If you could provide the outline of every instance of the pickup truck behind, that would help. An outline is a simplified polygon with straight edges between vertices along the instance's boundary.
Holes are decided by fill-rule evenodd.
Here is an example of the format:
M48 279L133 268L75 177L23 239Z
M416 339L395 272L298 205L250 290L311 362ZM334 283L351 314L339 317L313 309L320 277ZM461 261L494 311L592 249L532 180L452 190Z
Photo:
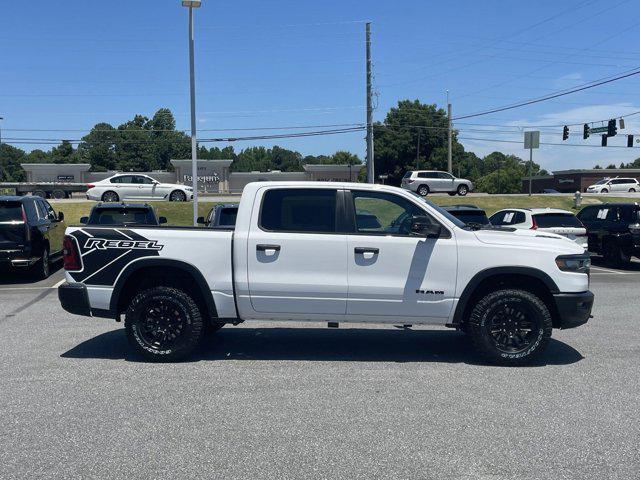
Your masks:
M525 364L542 354L554 328L572 328L588 322L594 297L589 290L589 256L576 244L558 235L511 229L476 230L412 192L384 185L304 182L258 182L245 186L234 227L224 230L187 227L161 227L110 228L81 226L68 228L65 240L66 283L59 287L59 297L64 310L81 315L119 319L124 314L127 337L136 350L150 360L176 360L189 355L205 334L225 325L257 320L353 322L447 326L468 333L476 350L490 362L511 365Z

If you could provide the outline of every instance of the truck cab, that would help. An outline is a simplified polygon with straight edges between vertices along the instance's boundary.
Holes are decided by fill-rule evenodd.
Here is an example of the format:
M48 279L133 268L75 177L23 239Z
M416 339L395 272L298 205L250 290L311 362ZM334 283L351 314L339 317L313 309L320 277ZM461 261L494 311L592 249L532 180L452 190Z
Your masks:
M214 328L246 321L287 321L360 322L444 326L468 332L480 354L497 363L520 364L540 354L549 339L552 328L572 328L588 321L594 296L588 291L589 258L582 248L558 235L511 229L472 229L443 209L408 191L390 186L323 182L257 182L245 186L234 229L218 230L195 228L161 228L101 229L98 236L89 228L69 228L66 243L70 246L65 265L68 283L59 289L62 306L71 312L116 318L124 314L130 340L140 353L150 359L179 359L190 352L205 327L195 328L193 322ZM152 340L165 335L170 316L184 317L170 334L190 339L178 344ZM157 303L171 304L171 313L154 319L144 312Z

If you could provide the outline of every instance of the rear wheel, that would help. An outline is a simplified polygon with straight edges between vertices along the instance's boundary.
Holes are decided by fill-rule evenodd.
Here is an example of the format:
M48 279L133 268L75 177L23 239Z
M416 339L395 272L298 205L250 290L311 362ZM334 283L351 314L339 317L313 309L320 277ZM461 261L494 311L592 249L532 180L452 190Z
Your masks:
M102 194L101 198L102 202L109 203L115 203L119 201L119 197L117 193L113 191L108 191Z
M636 189L634 188L630 188L629 191L629 193L635 193L636 191Z
M422 185L418 187L417 192L418 194L422 196L426 196L429 194L430 190L428 186L426 185Z
M62 199L66 198L66 195L64 191L62 190L54 190L51 194L51 198L56 199Z
M49 249L45 248L43 252L42 256L36 263L33 268L33 274L37 280L43 280L49 277L50 273L50 264Z
M466 196L469 190L467 185L461 185L457 188L457 192L459 196Z
M200 310L193 298L183 291L175 288L161 286L148 289L137 294L130 303L125 316L125 327L128 340L138 353L151 361L174 361L182 359L189 355L198 345L204 334L204 326Z
M552 318L549 310L545 303L537 296L527 291L518 289L505 289L488 293L475 304L468 321L467 330L476 350L486 359L492 363L510 366L514 366L526 364L534 360L542 354L550 339L552 330Z
M32 192L33 196L36 196L47 199L47 195L45 191L41 190L36 190Z
M169 199L170 201L179 202L183 202L187 200L186 194L181 191L178 190L174 191L170 194Z

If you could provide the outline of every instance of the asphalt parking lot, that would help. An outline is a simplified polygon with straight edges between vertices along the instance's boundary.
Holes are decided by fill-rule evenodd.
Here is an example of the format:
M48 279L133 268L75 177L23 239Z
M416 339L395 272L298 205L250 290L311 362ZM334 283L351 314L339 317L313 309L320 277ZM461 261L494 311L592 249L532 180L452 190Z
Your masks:
M640 262L624 270L608 269L596 261L592 276L592 289L596 295L594 318L583 328L556 332L543 363L528 368L502 368L478 364L463 334L443 329L404 330L365 326L330 330L319 324L256 324L226 327L209 339L191 362L161 365L145 363L129 351L121 325L111 321L72 316L59 307L55 286L63 279L60 270L44 282L31 283L24 277L0 280L0 423L0 478L281 478L586 479L638 478L640 467L640 420L637 413L640 394L640 310L638 306Z

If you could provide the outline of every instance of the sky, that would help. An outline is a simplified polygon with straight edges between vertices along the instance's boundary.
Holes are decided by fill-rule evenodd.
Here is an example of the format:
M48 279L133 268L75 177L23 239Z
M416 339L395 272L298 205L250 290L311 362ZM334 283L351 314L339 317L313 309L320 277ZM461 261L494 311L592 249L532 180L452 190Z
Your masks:
M195 10L197 123L199 139L288 132L292 129L252 131L234 129L360 124L365 122L365 21L371 21L375 100L374 120L383 121L387 111L401 99L416 99L446 108L446 90L450 92L454 118L537 97L629 71L640 66L640 2L633 0L502 1L492 0L412 0L380 1L203 0L201 9ZM0 112L3 141L28 150L40 147L28 139L80 139L96 122L107 121L115 126L139 114L150 116L164 106L174 111L179 129L189 129L188 10L177 0L64 0L5 1L0 12ZM497 150L527 158L521 142L524 129L541 129L541 149L534 151L534 160L549 171L633 161L640 156L640 142L627 149L625 132L640 134L640 114L626 119L626 127L602 149L598 135L582 140L582 126L571 127L571 140L562 143L562 125L615 118L640 110L640 74L584 91L521 108L454 122L463 146L481 156ZM341 148L365 157L364 133L359 131L339 135L253 142L233 142L236 150L256 144L278 145L308 154L330 154Z

